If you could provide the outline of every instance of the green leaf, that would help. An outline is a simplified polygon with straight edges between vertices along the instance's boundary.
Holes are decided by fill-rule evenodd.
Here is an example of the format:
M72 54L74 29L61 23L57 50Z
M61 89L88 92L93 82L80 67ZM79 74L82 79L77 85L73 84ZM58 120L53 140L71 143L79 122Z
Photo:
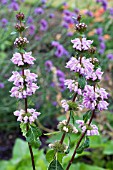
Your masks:
M68 140L69 138L68 143L68 147L65 153L66 154L68 154L70 151L70 142L71 144L70 136L68 136Z
M60 133L60 131L57 131L49 133L43 134L47 136L54 135Z
M54 159L55 154L54 150L49 150L46 154L46 159L49 163L50 162Z
M21 133L22 131L23 136L26 136L27 131L26 126L26 124L22 122L21 124L20 122Z
M78 147L76 152L79 154L81 154L84 150L85 149L89 147L89 138L87 137L85 141L81 144L82 145Z
M108 155L113 155L113 141L108 141L105 146L103 153L103 154Z
M91 112L93 111L90 110L88 111L83 115L83 119L85 123L87 122L91 115Z
M60 163L62 163L62 161L63 157L67 154L58 152L57 154L57 158Z
M50 164L48 168L48 170L64 170L59 162L59 161L54 159Z
M34 148L38 148L40 145L40 141L38 137L41 136L42 133L40 132L42 131L38 130L40 129L35 126L30 126L30 128L27 133L26 136L27 143L28 141Z
M84 88L86 84L86 82L85 77L79 77L78 80L79 85L81 89L85 89Z
M75 122L74 113L73 111L72 111L70 111L70 117L74 125Z
M12 32L9 34L13 35L18 33L17 32Z

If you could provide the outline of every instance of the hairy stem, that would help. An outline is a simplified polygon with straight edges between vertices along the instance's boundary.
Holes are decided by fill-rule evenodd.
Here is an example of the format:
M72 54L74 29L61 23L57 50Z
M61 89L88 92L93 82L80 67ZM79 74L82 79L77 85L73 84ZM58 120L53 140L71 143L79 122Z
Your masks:
M64 140L64 139L66 135L66 133L65 131L62 135L60 142L62 145ZM77 93L75 93L73 97L72 102L74 102L77 96ZM68 125L70 121L70 114L69 117L67 121L67 124L65 125Z
M33 170L36 170L35 167L34 157L31 145L28 143L30 153L32 164L32 166ZM25 104L25 112L27 113L28 104L27 100L27 96L24 100ZM24 73L24 67L22 70L22 76L26 75ZM27 127L26 128L28 132L29 128L29 127L27 123ZM23 54L22 55L23 57ZM25 83L24 82L24 84L25 84Z
M72 156L67 166L66 170L70 170L69 169L71 165L74 160L74 158L76 154L77 149L79 146L87 131L87 128L85 131L81 136L78 142L77 143L76 147ZM91 117L89 121L88 125L89 127L91 123L95 113L95 109L94 111L93 109Z

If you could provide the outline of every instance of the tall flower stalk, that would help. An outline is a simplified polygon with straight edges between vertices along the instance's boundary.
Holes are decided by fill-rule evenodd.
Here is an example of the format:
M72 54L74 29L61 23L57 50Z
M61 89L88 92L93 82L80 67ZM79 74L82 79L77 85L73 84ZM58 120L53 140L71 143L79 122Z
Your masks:
M66 68L69 68L74 74L75 75L75 79L67 79L64 83L73 95L73 96L72 100L67 100L63 99L61 102L62 106L65 110L70 112L69 118L66 120L64 120L58 124L58 129L62 132L62 136L60 141L55 141L55 143L49 145L54 151L56 158L54 156L54 160L50 163L49 170L56 163L57 163L61 170L64 168L60 165L59 166L58 157L58 152L62 152L66 155L69 151L69 145L68 147L64 144L64 140L67 135L70 138L71 133L76 133L80 132L80 136L76 144L74 151L70 160L65 170L69 170L70 167L73 162L75 155L78 154L82 153L85 149L89 147L89 136L98 135L99 135L98 127L96 125L92 124L92 121L96 113L96 112L101 111L107 109L108 105L107 101L105 100L108 98L108 94L105 90L104 88L101 88L99 83L101 80L103 73L101 70L101 68L98 60L95 56L96 48L92 46L93 41L91 40L87 40L84 34L85 30L87 29L87 25L86 24L81 22L81 16L79 15L76 20L76 22L75 29L78 36L78 37L70 41L74 44L73 45L74 50L75 48L76 56L71 57L69 61L66 64ZM83 116L83 120L75 120L75 112L79 110L79 111L84 109L86 112ZM69 120L73 120L73 124L69 122L71 121ZM77 126L78 124L78 128L76 128ZM76 139L76 134L75 137Z
M14 115L18 117L17 120L21 122L20 126L24 136L26 137L26 139L28 142L29 149L31 157L32 165L33 170L37 170L35 168L35 163L32 148L32 146L36 148L39 147L40 144L39 137L41 134L40 130L36 127L35 122L35 121L40 114L40 112L38 112L34 109L32 108L28 108L28 97L33 95L39 87L40 86L37 86L35 82L37 81L37 74L31 72L29 68L30 68L30 66L34 64L35 59L36 60L33 56L32 58L32 52L28 52L24 49L26 49L26 46L29 42L26 37L23 37L23 31L26 29L24 23L24 14L19 12L16 16L18 22L15 27L17 32L19 33L19 37L14 41L14 44L17 49L17 51L13 56L11 60L20 70L18 71L14 71L13 70L12 75L9 79L10 82L13 82L13 86L10 92L11 93L11 97L15 97L18 99L24 100L24 108L23 108L20 110L16 110L14 113Z

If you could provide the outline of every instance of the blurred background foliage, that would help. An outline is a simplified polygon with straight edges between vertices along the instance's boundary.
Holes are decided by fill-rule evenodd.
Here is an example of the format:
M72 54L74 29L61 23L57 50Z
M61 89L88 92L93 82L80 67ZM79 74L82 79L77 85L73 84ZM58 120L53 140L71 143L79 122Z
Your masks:
M71 17L75 17L79 14L83 15L83 21L88 25L88 29L86 33L87 38L94 40L94 44L97 48L96 56L99 60L103 70L105 72L101 84L109 93L109 110L102 113L97 113L95 120L99 126L101 137L91 137L91 143L90 148L75 158L76 166L76 170L94 170L113 169L113 113L113 57L113 33L112 35L113 27L113 4L112 0L102 0L98 1L94 0L90 1L91 0L67 0L66 2L59 0L56 1L52 0L30 0L0 0L0 76L0 130L0 159L12 159L8 161L0 161L1 170L27 170L30 166L30 158L26 142L19 139L17 139L12 153L12 148L17 137L22 138L18 123L13 113L18 108L23 108L23 102L10 97L10 91L12 84L8 82L8 79L11 75L12 71L17 69L11 62L10 60L13 54L16 50L13 45L13 43L17 35L14 28L16 21L15 16L18 10L24 12L26 17L25 23L27 28L25 34L30 42L26 50L28 51L32 51L33 55L36 59L35 65L30 69L38 74L38 84L40 88L32 98L29 98L29 107L34 107L42 113L37 121L37 125L45 132L50 132L56 130L58 121L63 119L68 113L65 115L60 103L62 98L71 98L69 91L65 89L64 83L64 79L73 76L65 68L65 64L71 56L76 55L70 40L78 36L74 29L74 21ZM47 149L47 144L59 138L59 136L55 136L48 138L43 135L41 138L42 144L40 152L35 150L35 155L37 170L47 169L47 162L44 155ZM63 160L64 166L67 161L70 158L71 153ZM75 142L75 136L71 137L72 147L74 147ZM77 113L77 116L82 117L82 113ZM75 165L73 164L70 170L74 170ZM57 41L57 47L54 45ZM21 147L22 153L19 151ZM66 141L68 143L67 138Z

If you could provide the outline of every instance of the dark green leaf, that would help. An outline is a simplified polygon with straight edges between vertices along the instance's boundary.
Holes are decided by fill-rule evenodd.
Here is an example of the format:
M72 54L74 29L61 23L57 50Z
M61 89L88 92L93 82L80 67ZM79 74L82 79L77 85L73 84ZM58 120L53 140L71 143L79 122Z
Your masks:
M85 77L79 77L78 80L79 85L81 89L85 89L84 88L86 84L86 82Z
M84 150L85 149L89 147L89 138L87 137L85 141L83 142L85 143L80 144L82 145L78 147L76 152L79 154L81 154Z
M59 161L54 159L50 164L48 168L48 170L64 170L59 162Z
M40 145L40 141L38 137L41 136L42 133L40 132L42 131L38 130L40 129L35 126L30 126L30 128L27 133L26 136L27 143L28 141L33 147L38 148Z
M83 115L83 119L85 123L87 122L91 115L91 112L93 111L90 110L88 111Z

